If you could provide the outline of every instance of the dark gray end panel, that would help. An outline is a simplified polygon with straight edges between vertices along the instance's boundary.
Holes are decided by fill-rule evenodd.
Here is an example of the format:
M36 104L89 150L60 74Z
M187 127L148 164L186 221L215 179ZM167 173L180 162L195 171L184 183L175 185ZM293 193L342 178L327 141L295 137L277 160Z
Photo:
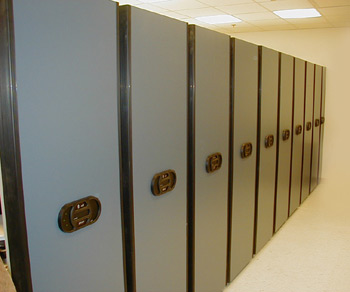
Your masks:
M306 68L305 95L304 123L303 156L302 186L301 191L301 203L307 198L310 192L310 179L311 161L312 147L313 119L313 110L314 88L315 65L311 63L307 62Z
M51 0L45 1L35 0L31 1L15 0L14 7L18 103L24 194L29 247L34 291L85 291L90 292L104 290L123 292L124 287L120 203L118 137L117 71L116 24L116 4L108 1L103 3L93 0L61 1ZM101 203L100 217L94 224L72 233L63 233L58 226L58 217L61 207L68 203L89 196L95 196ZM78 219L84 217L86 213L76 213ZM90 212L87 207L83 204L84 212ZM75 224L85 224L82 220Z
M258 46L236 39L234 47L233 92L234 115L233 128L233 175L232 179L233 187L232 218L231 257L230 282L232 281L244 267L248 264L252 257L253 250L255 191L256 153L258 94ZM251 155L249 150L252 146L252 150ZM248 157L243 157L245 152Z
M310 193L316 188L317 184L319 155L320 137L321 112L321 105L322 83L322 67L318 65L315 65L315 79L314 98L313 121L312 147L311 167L310 180Z
M303 142L304 122L303 124L304 108L305 77L305 61L295 58L294 81L293 115L293 124L291 133L292 139L292 156L291 179L290 195L289 212L289 216L297 209L300 204L301 186L302 160ZM302 131L298 131L299 128Z
M225 287L226 273L227 218L228 170L229 122L229 80L230 58L230 40L229 36L195 26L195 64L196 72L195 121L195 165L196 169L195 180L195 285L195 291L204 292L220 291ZM222 157L221 167L210 173L206 170L206 161L209 156L216 153L220 153ZM217 162L209 159L207 163L220 166Z
M260 134L260 143L258 149L258 161L256 199L256 215L255 246L254 250L257 254L272 236L273 232L274 214L275 185L276 165L276 147L277 125L278 86L279 56L278 52L264 47L260 47L260 69L259 67L260 83L259 108L260 114L259 128Z
M136 286L139 291L160 291L177 292L186 290L186 188L187 96L187 24L182 22L136 8L131 7L130 24L131 33L130 37L131 85L133 175L135 235ZM151 191L152 178L157 174L172 169L176 174L176 184L172 191L167 192L159 196L154 196ZM160 182L161 189L167 188L169 182L164 172Z
M278 152L276 194L275 225L274 231L277 231L288 218L289 210L288 211L289 203L290 175L292 138L291 140L293 129L292 130L293 98L293 57L285 54L281 54L280 65L280 80L279 113L279 129Z
M325 105L326 85L326 67L322 67L322 88L321 107L321 111L320 109L321 114L320 133L320 143L319 158L318 177L318 183L319 183L322 177L323 153L324 133L325 121L326 123L325 116Z

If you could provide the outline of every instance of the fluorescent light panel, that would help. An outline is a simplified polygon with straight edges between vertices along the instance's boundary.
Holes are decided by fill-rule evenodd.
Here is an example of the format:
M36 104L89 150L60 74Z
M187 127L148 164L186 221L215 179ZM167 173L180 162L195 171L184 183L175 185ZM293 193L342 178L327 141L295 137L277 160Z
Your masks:
M206 16L194 18L197 20L205 23L212 24L218 24L231 23L235 23L243 21L239 19L230 15L217 15L213 16Z
M284 10L274 11L272 12L282 18L286 19L299 18L307 18L320 17L321 15L316 9L313 8L309 9L300 9Z

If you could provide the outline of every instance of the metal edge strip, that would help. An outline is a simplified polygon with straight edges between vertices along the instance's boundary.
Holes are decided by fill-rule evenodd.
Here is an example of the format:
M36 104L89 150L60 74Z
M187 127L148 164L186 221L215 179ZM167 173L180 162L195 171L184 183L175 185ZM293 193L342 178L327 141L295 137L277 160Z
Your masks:
M196 57L195 58L196 48L195 40L196 34L196 29L195 25L188 25L187 28L187 59L188 65L187 78L188 86L187 131L187 284L186 282L187 292L195 292L195 110L196 88L196 71L195 67Z
M293 84L292 103L292 118L291 137L291 145L290 164L290 176L289 189L288 208L288 218L291 214L290 210L291 198L292 178L293 172L293 161L294 141L294 134L295 122L294 118L295 106L295 66L296 60L294 56L293 59Z
M24 202L21 163L20 143L19 138L18 114L16 84L15 59L15 44L14 29L13 4L12 0L0 0L0 57L3 61L0 70L0 109L1 113L0 126L0 142L1 162L3 181L3 191L5 211L7 226L8 245L10 249L10 258L12 278L18 292L33 292L32 284L30 263L27 234Z
M258 92L257 96L258 100L257 115L257 137L256 164L256 172L255 195L255 206L254 225L253 248L253 254L256 254L257 234L258 212L258 204L259 182L260 160L260 146L261 124L261 96L262 90L261 86L262 72L262 46L258 46Z
M276 146L276 160L275 179L274 206L273 227L272 233L273 235L276 231L276 223L277 203L277 195L278 181L279 163L279 159L280 137L280 121L281 93L281 67L282 55L280 51L278 54L278 87L277 108L277 125Z
M227 233L227 251L226 274L226 284L230 283L231 265L231 260L232 228L232 220L233 188L233 167L234 159L233 155L234 139L234 99L235 77L235 39L231 37L230 42L230 91L229 114L229 154L228 163L229 161L228 170L228 177L229 175L228 184L228 199Z
M131 6L127 5L119 7L118 20L118 50L117 55L119 79L118 77L119 92L118 96L119 132L120 186L122 226L123 246L124 276L125 292L136 292L135 249L134 212L133 185L133 167L132 144L132 125L131 82Z

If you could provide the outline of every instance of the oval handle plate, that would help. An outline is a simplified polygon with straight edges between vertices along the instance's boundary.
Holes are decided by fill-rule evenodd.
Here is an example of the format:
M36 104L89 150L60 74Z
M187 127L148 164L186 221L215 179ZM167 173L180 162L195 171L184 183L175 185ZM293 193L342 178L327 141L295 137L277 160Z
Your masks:
M265 137L265 141L264 145L265 143L265 148L269 148L273 146L274 142L274 137L273 135L269 135Z
M206 170L209 174L210 173L214 172L220 169L222 165L222 157L221 153L215 153L213 154L208 156L206 160Z
M64 205L59 212L58 221L59 228L66 233L70 233L92 224L96 222L100 216L101 210L101 204L99 199L93 196L89 196L84 198L83 198Z
M282 140L285 141L289 139L290 135L290 130L286 129L287 130L283 130L282 135Z
M151 190L153 195L155 196L159 196L171 191L175 188L176 182L176 172L173 170L167 170L156 174L155 174L152 180L151 185Z
M312 123L311 122L307 122L306 126L306 130L309 131L310 131L312 127Z
M252 153L253 149L252 143L244 143L241 147L240 154L241 152L241 158L245 158L249 157Z
M297 125L295 129L295 131L296 135L300 135L302 132L302 125Z

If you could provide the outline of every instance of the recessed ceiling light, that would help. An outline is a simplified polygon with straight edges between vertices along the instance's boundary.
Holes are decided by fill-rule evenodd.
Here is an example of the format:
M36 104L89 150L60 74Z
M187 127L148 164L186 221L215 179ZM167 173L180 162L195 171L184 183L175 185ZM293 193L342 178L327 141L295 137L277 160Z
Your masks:
M284 10L274 11L272 12L282 18L288 19L293 18L307 18L320 17L321 15L316 9L313 8L309 9L300 9Z
M206 23L211 24L215 24L234 23L243 21L239 19L230 15L217 15L213 16L207 16L194 18L197 20Z

